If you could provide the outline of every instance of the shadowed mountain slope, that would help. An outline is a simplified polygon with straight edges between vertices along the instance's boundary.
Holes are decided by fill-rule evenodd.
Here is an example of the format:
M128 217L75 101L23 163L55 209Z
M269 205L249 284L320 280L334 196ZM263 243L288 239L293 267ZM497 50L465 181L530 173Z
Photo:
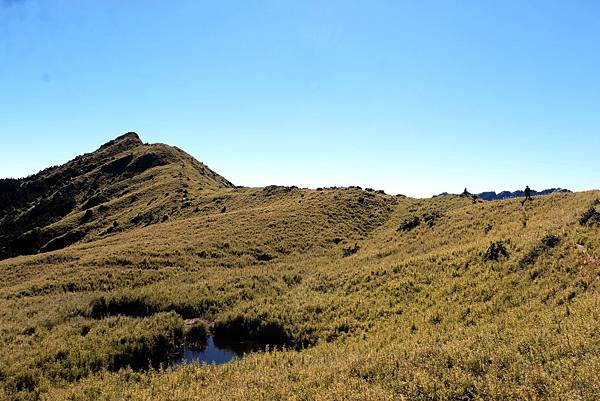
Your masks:
M178 148L160 144L144 144L136 133L127 133L103 145L96 151L77 157L64 165L48 168L32 176L20 179L0 179L0 258L59 249L76 242L100 237L132 227L152 224L175 215L185 214L185 209L191 207L195 194L233 187L231 183Z

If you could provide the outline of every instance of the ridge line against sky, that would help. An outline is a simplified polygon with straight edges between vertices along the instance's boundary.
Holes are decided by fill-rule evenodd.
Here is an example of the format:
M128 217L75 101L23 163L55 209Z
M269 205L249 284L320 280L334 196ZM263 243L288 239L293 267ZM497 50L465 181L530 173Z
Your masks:
M137 131L144 142L160 142L180 147L237 185L256 186L275 184L310 187L358 185L414 196L429 196L443 192L513 190L529 185L537 189L558 187L580 190L598 188L600 136L600 3L590 1L564 2L508 1L504 2L388 1L243 1L204 2L102 1L0 0L0 177L25 176L90 151L126 131Z

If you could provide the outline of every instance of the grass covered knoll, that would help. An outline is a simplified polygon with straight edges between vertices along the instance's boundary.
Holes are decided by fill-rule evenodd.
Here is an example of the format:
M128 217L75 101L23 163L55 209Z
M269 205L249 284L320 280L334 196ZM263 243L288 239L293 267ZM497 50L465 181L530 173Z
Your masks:
M286 399L448 400L477 399L594 399L599 392L600 340L598 281L600 270L600 238L597 224L580 221L600 196L598 192L559 194L537 199L523 209L517 200L473 204L467 199L451 196L422 200L394 197L354 189L310 190L274 188L221 190L226 212L220 209L131 231L46 254L14 258L0 262L0 271L6 279L0 291L0 356L1 398L13 400L116 400L129 399L178 400L201 399L267 400ZM182 318L202 318L214 333L243 340L255 339L287 348L253 354L239 361L219 366L193 365L173 369L139 370L165 361L163 350L172 350L182 338ZM398 230L404 222L416 216L429 222ZM344 249L357 246L357 252L346 257Z

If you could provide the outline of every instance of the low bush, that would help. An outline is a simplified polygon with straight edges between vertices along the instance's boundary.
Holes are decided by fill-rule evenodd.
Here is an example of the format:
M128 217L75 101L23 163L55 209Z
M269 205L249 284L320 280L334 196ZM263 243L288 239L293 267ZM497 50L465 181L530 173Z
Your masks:
M343 255L344 257L348 257L358 252L360 248L361 247L357 244L356 244L353 246L343 248Z
M246 315L244 314L236 314L238 315L229 316L214 323L213 330L215 337L235 340L240 341L249 341L267 345L286 345L293 344L293 340L284 328L282 322L271 318Z
M509 253L506 248L505 244L501 241L496 241L491 244L483 255L484 261L499 261L501 257L505 258L509 258Z
M160 308L154 303L142 298L119 297L107 298L103 296L93 300L90 304L89 311L89 316L93 318L101 318L109 316L116 316L121 315L139 317L143 317L152 315L158 312Z
M410 231L418 227L421 223L425 223L430 229L443 217L442 213L435 211L431 212L425 212L421 217L417 216L413 216L406 219L401 223L397 230L398 232L402 231L405 232Z
M595 206L591 206L587 211L583 213L579 220L580 225L585 226L600 226L600 213L596 210Z
M206 344L209 334L208 326L204 322L200 321L196 322L188 328L186 332L186 341L193 345L201 345Z
M551 249L556 247L560 242L560 237L553 234L549 234L540 240L538 244L533 247L524 257L520 262L520 267L527 267L533 265L541 255Z
M432 211L434 212L428 212L423 215L423 219L425 222L430 228L434 226L443 216L443 214L437 211Z
M145 317L153 315L160 312L175 312L184 318L193 318L209 314L222 307L223 302L227 302L227 300L219 300L212 297L185 297L175 300L167 300L143 293L139 294L122 293L106 296L101 296L92 300L86 310L82 311L82 315L98 319L110 316L118 316Z
M183 320L174 313L165 313L142 319L135 319L124 317L112 318L85 324L71 324L54 329L52 333L55 336L68 337L69 341L56 341L50 337L40 337L41 346L7 368L8 377L3 387L11 392L32 391L38 384L47 380L71 382L76 381L93 373L104 370L115 371L128 367L135 370L145 370L151 366L158 368L169 356L177 350L183 339Z
M56 250L64 248L82 239L86 235L85 231L81 230L73 230L58 237L54 238L47 243L41 247L40 252L47 252Z
M405 232L410 231L419 226L421 222L421 220L418 216L414 216L410 218L408 218L401 223L397 230L398 231L403 231Z

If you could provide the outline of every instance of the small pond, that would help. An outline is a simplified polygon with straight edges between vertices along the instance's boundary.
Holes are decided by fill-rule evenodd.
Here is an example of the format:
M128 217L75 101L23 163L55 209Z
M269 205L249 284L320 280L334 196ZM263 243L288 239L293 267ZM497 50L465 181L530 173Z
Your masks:
M250 342L235 342L216 339L212 336L209 336L207 342L204 346L193 345L186 343L183 345L181 353L171 361L171 366L177 367L186 364L194 363L221 364L229 362L233 360L242 358L245 354L258 351L264 348Z

